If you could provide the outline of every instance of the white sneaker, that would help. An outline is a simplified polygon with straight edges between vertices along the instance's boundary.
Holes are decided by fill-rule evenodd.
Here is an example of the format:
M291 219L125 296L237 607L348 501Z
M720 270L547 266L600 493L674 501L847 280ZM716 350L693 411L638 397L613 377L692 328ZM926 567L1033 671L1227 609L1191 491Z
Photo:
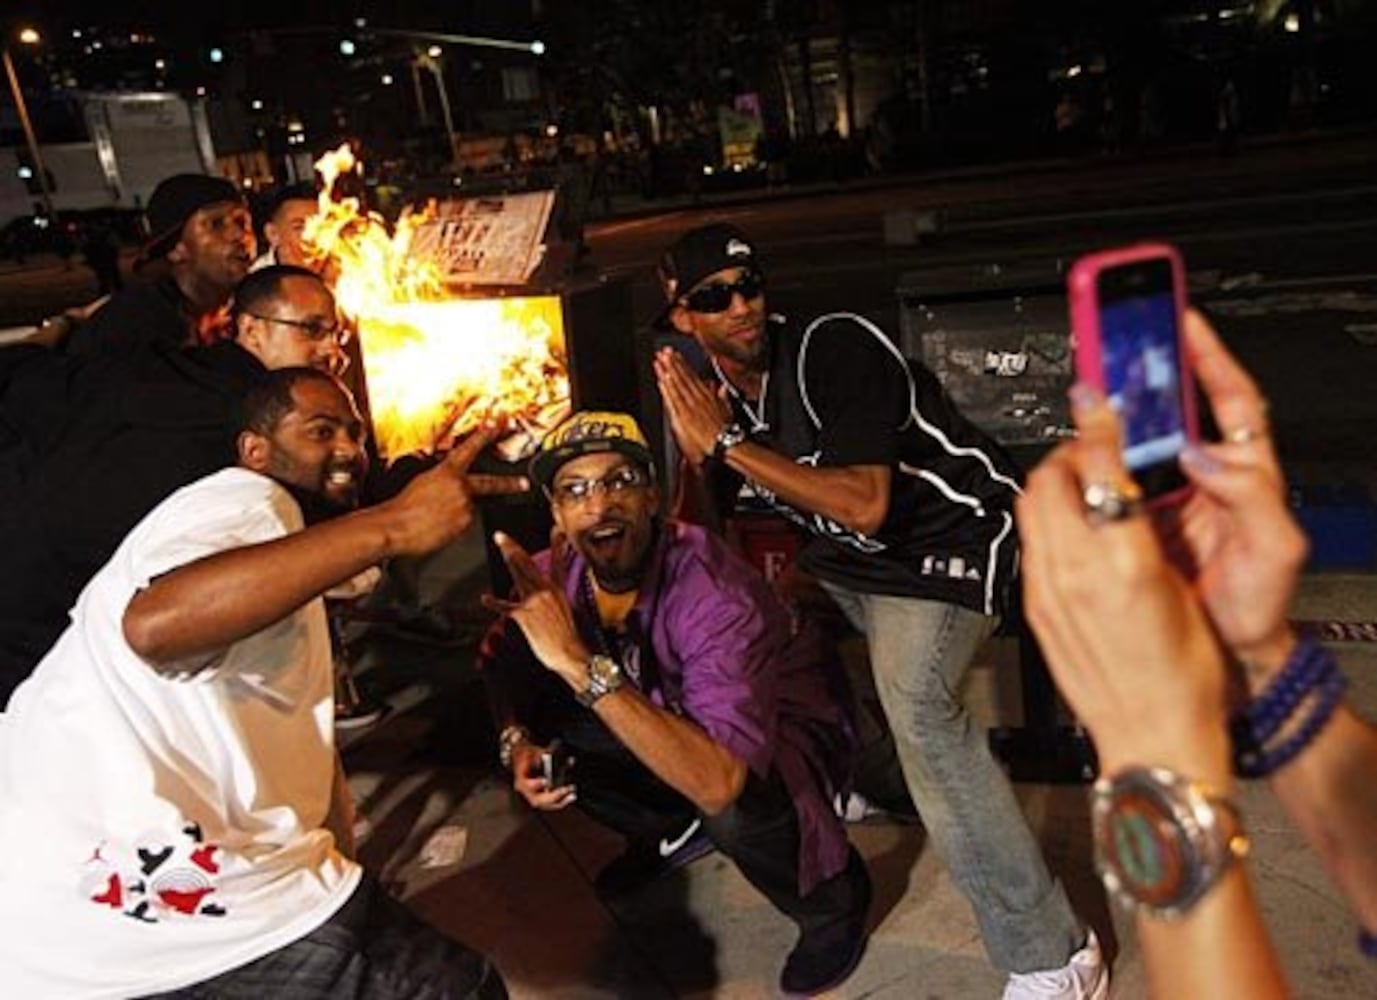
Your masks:
M1104 1000L1108 997L1109 971L1104 961L1098 940L1093 930L1088 929L1086 944L1073 955L1065 966L1055 969L1013 974L1009 976L1002 1000Z

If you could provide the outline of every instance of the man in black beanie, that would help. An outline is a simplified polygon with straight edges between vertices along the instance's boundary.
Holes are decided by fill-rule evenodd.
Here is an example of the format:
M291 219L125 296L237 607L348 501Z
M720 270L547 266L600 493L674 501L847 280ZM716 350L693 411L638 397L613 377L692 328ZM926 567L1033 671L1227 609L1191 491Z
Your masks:
M162 272L150 281L129 286L97 310L90 320L77 326L65 346L70 354L86 356L127 354L152 344L183 348L199 342L220 317L234 287L247 274L256 248L251 215L238 189L228 180L197 174L177 174L160 182L150 198L147 215L150 235L136 262L137 270L159 268Z

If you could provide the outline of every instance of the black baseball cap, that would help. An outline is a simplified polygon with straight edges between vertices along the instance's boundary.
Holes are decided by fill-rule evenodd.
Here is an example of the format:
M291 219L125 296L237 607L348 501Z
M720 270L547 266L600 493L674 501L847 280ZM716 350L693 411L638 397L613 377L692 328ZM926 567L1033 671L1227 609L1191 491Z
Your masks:
M730 268L745 267L760 272L760 267L753 242L740 228L727 223L713 223L687 231L663 254L656 269L666 301L665 307L651 324L657 330L672 330L669 315L676 301L685 293L716 272Z
M176 244L186 223L197 211L210 205L228 202L244 203L244 199L239 189L226 179L199 174L178 174L162 180L154 190L148 204L147 215L150 237L140 252L139 261L145 263L166 255Z

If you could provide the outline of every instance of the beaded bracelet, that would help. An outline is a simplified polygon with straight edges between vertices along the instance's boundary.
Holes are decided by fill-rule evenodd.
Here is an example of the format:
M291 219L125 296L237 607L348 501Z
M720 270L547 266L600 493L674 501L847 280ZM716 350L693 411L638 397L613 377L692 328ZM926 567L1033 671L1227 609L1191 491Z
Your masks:
M1269 684L1266 690L1246 707L1243 713L1253 737L1259 745L1265 745L1280 729L1311 692L1337 671L1337 666L1331 654L1308 637L1301 637L1282 670Z
M1230 725L1235 745L1235 771L1242 776L1252 778L1270 776L1295 758L1315 737L1329 720L1342 700L1347 682L1330 653L1306 637L1302 637L1280 674L1268 686L1265 692L1234 717ZM1292 734L1278 745L1268 745L1312 694L1317 695L1307 718Z

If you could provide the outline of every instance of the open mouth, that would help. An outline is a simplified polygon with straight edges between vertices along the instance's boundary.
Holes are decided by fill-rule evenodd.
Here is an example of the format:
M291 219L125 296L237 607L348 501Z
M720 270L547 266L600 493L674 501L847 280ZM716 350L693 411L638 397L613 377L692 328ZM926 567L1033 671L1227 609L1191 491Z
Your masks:
M616 554L627 531L626 526L621 524L603 523L585 532L583 537L585 544L592 554L599 557L609 557Z
M358 478L357 470L350 468L334 468L327 473L326 484L331 491L352 491L357 488Z

